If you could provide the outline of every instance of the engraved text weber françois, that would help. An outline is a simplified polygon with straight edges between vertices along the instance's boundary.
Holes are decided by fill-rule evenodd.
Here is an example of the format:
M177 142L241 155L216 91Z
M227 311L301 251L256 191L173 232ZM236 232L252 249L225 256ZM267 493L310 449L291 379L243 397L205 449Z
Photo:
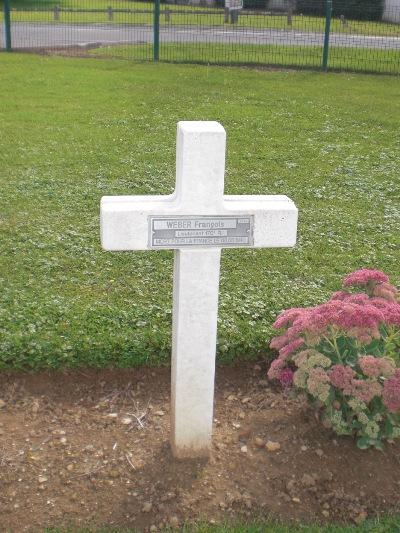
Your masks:
M165 217L149 216L150 243L150 247L173 247L178 248L182 246L197 246L201 247L208 246L220 247L239 246L251 246L253 242L253 217L249 215L230 217L232 216L187 216Z

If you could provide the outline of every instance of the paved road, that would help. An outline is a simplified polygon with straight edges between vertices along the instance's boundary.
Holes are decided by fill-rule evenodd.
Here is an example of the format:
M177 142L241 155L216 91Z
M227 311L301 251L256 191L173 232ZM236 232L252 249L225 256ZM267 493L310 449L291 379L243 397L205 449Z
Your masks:
M12 42L13 48L47 48L70 46L82 46L151 43L153 36L152 26L105 24L82 24L78 25L34 23L12 23ZM172 26L173 25L160 28L160 42L183 42L261 44L296 45L313 45L322 46L324 37L322 33L255 28L226 27ZM330 37L331 46L347 47L400 50L400 37L388 37L338 34L332 33ZM0 25L0 42L4 44L4 34L3 25Z

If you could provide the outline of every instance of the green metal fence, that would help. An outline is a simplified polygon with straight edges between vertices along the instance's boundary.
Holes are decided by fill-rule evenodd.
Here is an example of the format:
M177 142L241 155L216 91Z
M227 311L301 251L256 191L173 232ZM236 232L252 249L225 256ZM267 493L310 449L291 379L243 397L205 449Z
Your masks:
M400 3L396 0L284 0L231 0L155 0L149 2L137 0L4 0L3 15L0 25L0 43L4 50L35 51L43 53L76 54L97 57L114 57L139 60L220 64L238 64L387 73L400 74Z

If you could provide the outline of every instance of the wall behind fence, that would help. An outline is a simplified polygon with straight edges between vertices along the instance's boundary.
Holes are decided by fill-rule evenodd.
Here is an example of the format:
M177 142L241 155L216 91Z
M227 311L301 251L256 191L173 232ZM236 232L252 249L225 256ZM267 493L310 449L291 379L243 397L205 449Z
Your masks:
M0 32L1 46L6 50L21 50L125 58L129 59L218 64L247 64L303 68L343 70L400 74L400 0L288 0L227 0L221 5L222 0L191 0L191 4L176 0L145 2L132 0L4 0Z

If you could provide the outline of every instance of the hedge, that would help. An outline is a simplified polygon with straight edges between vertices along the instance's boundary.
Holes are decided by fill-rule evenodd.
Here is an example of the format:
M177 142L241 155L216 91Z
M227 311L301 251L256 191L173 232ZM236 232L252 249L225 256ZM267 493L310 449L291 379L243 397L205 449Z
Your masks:
M339 17L342 15L347 19L372 21L377 20L381 20L384 7L384 0L333 0L333 17ZM300 13L308 15L324 16L326 11L326 2L319 0L297 0L296 7L296 13Z

